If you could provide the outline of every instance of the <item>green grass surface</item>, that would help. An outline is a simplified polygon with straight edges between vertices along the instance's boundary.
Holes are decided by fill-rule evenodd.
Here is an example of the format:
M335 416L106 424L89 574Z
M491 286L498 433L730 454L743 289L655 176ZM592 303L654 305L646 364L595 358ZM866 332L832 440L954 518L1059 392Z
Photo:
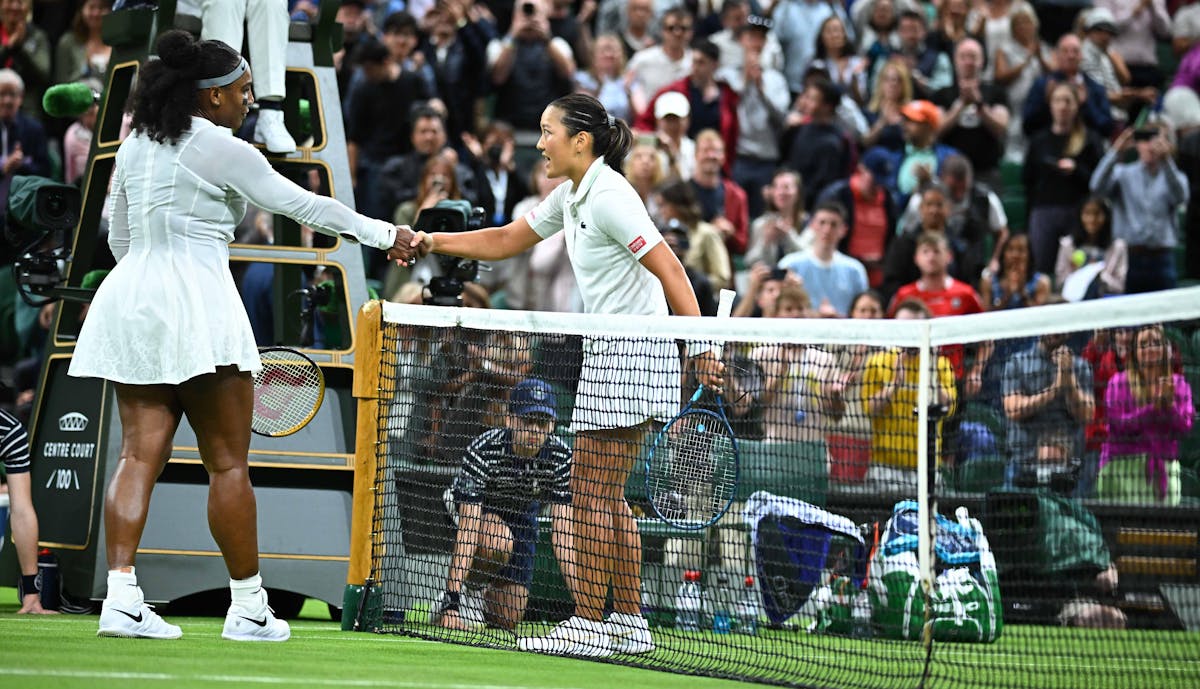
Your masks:
M96 616L17 617L14 590L0 588L0 688L138 687L155 685L171 689L226 687L424 687L448 689L584 689L593 687L717 689L745 684L569 659L562 659L383 635L345 633L329 619L325 604L310 600L293 626L293 639L284 644L246 644L220 640L222 618L169 618L185 630L183 640L161 641L96 638ZM999 643L990 645L944 644L937 646L927 687L1004 687L1101 689L1131 687L1200 687L1200 635L1177 632L1109 632L1009 625ZM917 687L923 667L921 645L911 642L862 641L792 632L768 632L752 637L664 632L657 634L661 650L641 660L652 665L723 671L746 670L746 663L766 661L789 672L763 675L775 680L830 687Z

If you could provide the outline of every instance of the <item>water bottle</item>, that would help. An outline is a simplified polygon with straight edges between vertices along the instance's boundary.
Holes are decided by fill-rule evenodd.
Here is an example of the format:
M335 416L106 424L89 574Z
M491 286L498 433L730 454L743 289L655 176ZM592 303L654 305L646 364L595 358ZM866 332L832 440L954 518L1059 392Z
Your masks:
M855 638L866 639L873 635L869 595L867 591L863 590L857 592L853 599L851 611L851 636Z
M755 587L755 582L753 576L747 576L744 581L744 590L736 610L736 621L734 629L737 633L756 636L759 616L759 606L758 597Z
M647 582L644 578L642 581L640 599L640 611L642 616L650 626L657 626L658 619L654 607L654 602L653 597L647 585Z
M712 629L715 634L728 634L731 630L731 595L729 577L723 573L717 576L716 590L713 599Z
M38 570L36 583L42 607L47 610L58 610L61 604L61 592L57 559L51 550L44 548L39 551L37 564Z
M695 632L700 630L700 616L703 603L700 583L700 572L692 570L686 570L683 576L683 582L680 587L675 600L676 612L676 619L675 628L680 631Z

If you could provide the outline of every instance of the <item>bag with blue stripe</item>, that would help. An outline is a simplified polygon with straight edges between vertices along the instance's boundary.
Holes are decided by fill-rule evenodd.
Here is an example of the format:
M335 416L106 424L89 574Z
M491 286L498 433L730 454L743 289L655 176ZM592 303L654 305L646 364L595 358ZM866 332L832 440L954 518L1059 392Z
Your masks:
M936 579L932 598L932 630L935 641L994 642L999 638L1003 625L1000 592L994 557L978 520L969 516L965 507L958 507L955 521L937 514L937 535L934 546ZM882 531L882 537L871 563L870 586L874 625L880 636L887 638L916 640L921 638L925 613L917 555L918 535L918 505L909 499L896 504L891 517Z

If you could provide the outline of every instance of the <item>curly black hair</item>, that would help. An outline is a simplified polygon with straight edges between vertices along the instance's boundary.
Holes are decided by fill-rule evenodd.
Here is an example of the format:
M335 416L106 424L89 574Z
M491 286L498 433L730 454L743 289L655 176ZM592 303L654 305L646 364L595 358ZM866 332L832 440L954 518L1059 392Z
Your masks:
M199 41L186 31L172 30L164 33L158 38L155 50L160 59L148 61L140 71L133 99L133 129L157 141L174 144L190 126L192 116L196 109L196 80L217 77L228 73L236 67L241 59L240 53L224 43L216 40Z

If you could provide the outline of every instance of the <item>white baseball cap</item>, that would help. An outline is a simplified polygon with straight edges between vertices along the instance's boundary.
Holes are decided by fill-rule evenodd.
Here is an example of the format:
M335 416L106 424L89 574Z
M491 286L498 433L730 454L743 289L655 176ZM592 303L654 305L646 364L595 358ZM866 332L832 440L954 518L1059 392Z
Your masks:
M682 118L690 116L690 103L688 97L682 93L674 91L668 91L660 95L655 102L654 111L656 119L660 119L668 115L675 115Z

